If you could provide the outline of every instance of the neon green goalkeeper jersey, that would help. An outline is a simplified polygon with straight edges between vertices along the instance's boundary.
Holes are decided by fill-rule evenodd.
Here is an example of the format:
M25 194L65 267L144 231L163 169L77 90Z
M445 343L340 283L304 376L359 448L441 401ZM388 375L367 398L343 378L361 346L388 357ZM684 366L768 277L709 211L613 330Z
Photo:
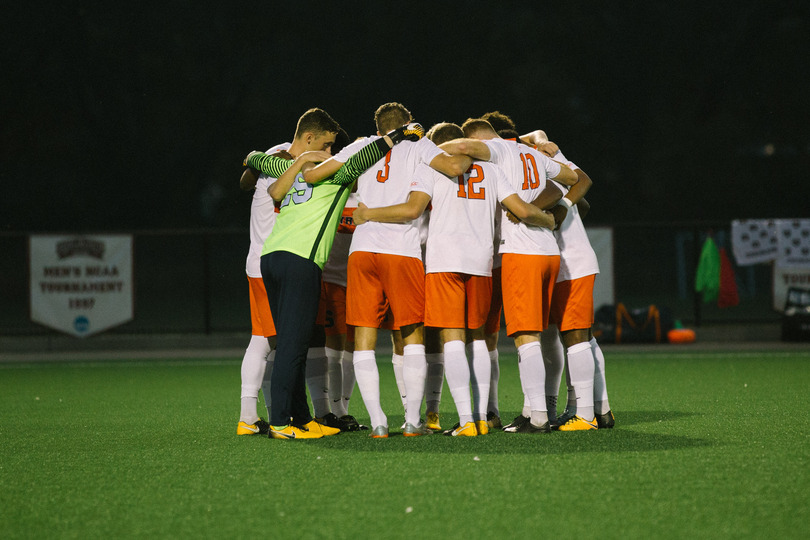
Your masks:
M299 172L292 187L283 200L272 231L263 246L262 255L278 251L286 251L312 261L322 269L330 253L340 218L354 182L368 168L385 155L381 144L375 141L358 150L333 176L315 184L307 184ZM279 177L293 163L289 160L257 153L248 160L247 165L275 178Z

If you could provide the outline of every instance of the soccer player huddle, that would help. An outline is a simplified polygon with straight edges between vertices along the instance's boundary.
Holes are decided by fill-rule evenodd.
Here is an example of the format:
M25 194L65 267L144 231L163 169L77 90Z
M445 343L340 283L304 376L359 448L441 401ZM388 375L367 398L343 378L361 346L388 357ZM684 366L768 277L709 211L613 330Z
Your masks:
M275 439L312 439L348 431L369 430L371 438L388 438L388 418L381 405L376 351L378 328L391 330L394 351L392 362L405 413L404 437L424 436L441 430L439 408L445 377L458 414L458 423L442 432L449 436L479 436L497 428L509 433L542 433L613 428L614 422L606 391L604 357L592 334L594 281L599 268L582 222L591 179L538 130L520 137L511 118L497 111L457 124L442 122L425 131L401 103L385 103L374 112L377 134L351 141L336 121L321 109L309 109L299 120L293 140L247 156L240 187L255 190L251 210L251 244L246 265L250 294L253 335L243 358L239 435L266 434ZM498 402L498 339L502 310L507 332L518 350L523 410L511 423L502 426ZM348 404L356 383L372 424L364 427L348 412ZM565 410L558 415L557 398L564 370L567 378L568 398ZM258 390L263 392L270 422L258 417Z

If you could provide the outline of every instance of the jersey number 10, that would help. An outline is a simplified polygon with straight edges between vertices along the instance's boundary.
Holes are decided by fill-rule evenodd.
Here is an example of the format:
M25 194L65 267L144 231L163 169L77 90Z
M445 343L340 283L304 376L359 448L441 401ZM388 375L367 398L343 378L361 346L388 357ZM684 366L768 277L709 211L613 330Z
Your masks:
M521 153L520 156L523 163L524 178L524 182L522 186L522 190L532 189L536 189L540 184L537 164L533 155Z

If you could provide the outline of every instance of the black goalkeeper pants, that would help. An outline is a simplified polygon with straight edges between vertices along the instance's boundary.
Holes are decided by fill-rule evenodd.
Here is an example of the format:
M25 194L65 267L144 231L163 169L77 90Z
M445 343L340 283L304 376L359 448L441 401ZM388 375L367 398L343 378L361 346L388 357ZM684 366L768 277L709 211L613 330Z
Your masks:
M307 353L312 336L319 306L321 285L321 268L313 262L290 252L278 251L261 256L261 270L276 330L276 354L271 378L270 415L270 424L276 426L290 425L303 426L312 420L306 393L305 370Z

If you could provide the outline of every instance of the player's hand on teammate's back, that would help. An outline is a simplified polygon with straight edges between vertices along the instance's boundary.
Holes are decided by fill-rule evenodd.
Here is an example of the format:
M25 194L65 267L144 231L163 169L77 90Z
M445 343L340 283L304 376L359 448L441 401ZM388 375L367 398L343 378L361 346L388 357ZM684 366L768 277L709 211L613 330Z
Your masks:
M364 203L360 202L355 210L352 215L353 222L355 226L362 225L368 221L364 218L367 207Z
M322 162L328 160L333 156L329 152L325 151L307 151L299 155L297 159L305 163L318 162Z
M422 125L416 122L412 122L389 132L387 135L395 145L403 140L416 141L420 140L425 135L425 131Z
M555 156L559 150L559 146L555 143L549 141L547 142L541 143L537 145L537 149L542 153L551 158Z
M557 205L552 208L548 211L554 216L555 224L554 230L557 230L565 219L568 212L568 208L563 205Z

